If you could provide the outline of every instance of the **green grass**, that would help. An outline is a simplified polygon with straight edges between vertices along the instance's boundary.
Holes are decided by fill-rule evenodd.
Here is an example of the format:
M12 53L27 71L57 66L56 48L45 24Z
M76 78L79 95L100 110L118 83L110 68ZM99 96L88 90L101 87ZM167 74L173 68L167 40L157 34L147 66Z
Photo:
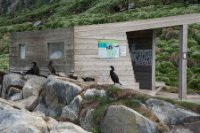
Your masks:
M6 54L2 54L1 56L0 54L0 71L7 71L8 69L8 61L9 63L8 59L9 61L8 56L10 55Z
M156 56L157 56L156 61L156 76L157 80L166 82L166 85L171 86L178 87L178 65L179 65L178 61L179 55L178 56L179 50L179 44L178 35L179 31L177 32L178 27L176 27L166 30L167 29L159 31L158 30L156 43L158 48ZM193 91L199 92L200 90L200 68L199 70L200 64L200 55L199 57L200 49L200 37L199 35L200 31L200 27L198 24L194 24L189 27L189 31L188 46L189 47L188 54L188 68L187 72L188 92L195 92ZM176 92L176 90L169 90L172 92Z
M169 16L184 14L200 12L200 8L196 4L192 4L188 6L185 6L181 3L174 3L170 5L163 5L158 1L154 0L147 2L143 1L136 1L136 8L131 10L122 12L118 12L114 11L114 7L120 4L124 4L124 0L77 0L76 2L72 2L66 1L47 4L40 7L33 6L32 8L21 11L15 13L10 16L0 16L0 32L9 32L18 31L33 30L48 29L62 27L69 27L79 25L85 25L105 23L124 21L153 18ZM38 29L38 27L31 27L31 23L40 20L44 22L44 25ZM19 24L22 29L18 28Z

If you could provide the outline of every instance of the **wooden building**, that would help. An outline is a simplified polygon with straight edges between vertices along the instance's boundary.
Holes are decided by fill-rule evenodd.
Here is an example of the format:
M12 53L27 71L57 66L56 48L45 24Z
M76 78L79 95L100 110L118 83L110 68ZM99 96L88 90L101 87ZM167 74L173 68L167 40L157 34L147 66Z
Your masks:
M200 22L200 14L187 14L189 15L184 15L151 19L114 23L94 25L84 26L79 26L71 28L51 30L27 32L17 32L11 34L10 55L10 71L24 71L29 69L32 61L37 61L42 73L48 73L47 66L49 60L53 60L56 70L60 72L68 73L72 72L81 77L85 77L88 76L93 77L97 80L99 84L112 84L112 82L109 75L110 65L114 66L117 73L123 86L134 89L155 89L155 50L156 46L155 37L155 30L159 28L178 26L180 27L180 48L179 83L179 90L180 98L186 98L186 90L187 84L186 80L187 58L187 43L188 25L191 24Z

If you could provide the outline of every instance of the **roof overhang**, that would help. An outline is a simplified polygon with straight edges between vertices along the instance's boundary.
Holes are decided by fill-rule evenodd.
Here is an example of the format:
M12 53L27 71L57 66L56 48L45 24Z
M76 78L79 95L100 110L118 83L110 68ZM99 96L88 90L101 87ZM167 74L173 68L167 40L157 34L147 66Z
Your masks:
M75 27L75 33L77 32L79 35L84 36L104 35L106 35L107 33L112 34L120 33L124 32L135 31L151 29L155 29L160 28L177 26L190 24L199 23L200 21L200 13L196 13L194 14L189 14L176 16L164 17L152 19L138 20L134 21L120 22L103 24L93 25L83 26L79 26ZM85 34L85 31L90 31L86 33L88 34ZM81 34L82 33L84 34Z

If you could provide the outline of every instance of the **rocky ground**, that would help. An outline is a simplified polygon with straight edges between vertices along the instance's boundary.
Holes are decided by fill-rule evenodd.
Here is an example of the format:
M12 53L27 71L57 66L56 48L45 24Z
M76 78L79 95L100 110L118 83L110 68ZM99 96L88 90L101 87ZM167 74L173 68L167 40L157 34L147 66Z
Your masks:
M95 83L85 83L81 81L75 81L70 79L53 76L49 76L47 78L29 75L11 74L0 73L0 80L1 95L0 102L0 132L7 133L13 132L16 133L69 133L87 133L91 132L98 133L158 133L162 132L165 133L200 133L200 114L199 116L200 109L197 105L195 112L191 111L180 106L178 106L164 100L154 98L140 94L132 90L124 89L123 90L114 86L105 86L95 85Z

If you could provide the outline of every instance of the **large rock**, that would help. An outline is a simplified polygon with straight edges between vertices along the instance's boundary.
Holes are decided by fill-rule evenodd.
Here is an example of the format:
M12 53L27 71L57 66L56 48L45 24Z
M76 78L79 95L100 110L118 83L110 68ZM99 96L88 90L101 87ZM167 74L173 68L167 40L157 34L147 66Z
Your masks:
M50 117L46 117L45 119L47 126L50 131L55 129L58 124L58 123L59 122L54 119Z
M184 127L188 129L194 133L200 133L200 121L196 121L198 122L186 123L184 123Z
M146 101L147 107L151 109L153 114L155 114L161 122L168 125L172 125L183 124L184 120L186 117L195 116L199 116L199 114L189 111L179 108L178 108L174 105L168 102L162 100L154 99L149 99Z
M25 82L25 80L24 80L22 75L18 74L17 74L11 73L13 74L7 74L4 76L3 83L2 94L0 95L4 98L7 98L7 95L9 91L10 87L15 87L20 89L24 86Z
M146 118L135 111L125 106L121 105L113 105L109 107L101 123L101 132L104 133L157 133L157 131L156 124Z
M17 93L10 97L9 100L16 101L23 99L22 98L22 92L18 93Z
M41 92L43 87L47 80L46 78L34 75L27 75L23 78L26 80L27 80L27 81L24 86L22 90L22 94L24 99L23 99L19 101L16 102L20 104L23 106L27 109L31 111L35 109L38 104L39 96Z
M76 96L72 102L71 101L70 105L65 106L62 110L62 112L61 117L65 119L67 119L73 122L76 122L78 120L79 116L80 109L82 108L82 100L83 100L81 96L79 95L77 96Z
M45 132L41 131L35 127L31 125L17 125L13 126L9 127L11 128L7 127L6 130L4 127L0 127L0 130L2 130L1 133L49 133L47 131Z
M104 90L90 89L86 90L83 94L84 94L84 97L88 98L96 96L101 97L107 96L106 95L106 91Z
M3 133L91 133L86 131L80 127L72 123L68 122L58 122L54 119L49 117L45 117L43 114L37 113L32 113L27 111L23 108L19 106L17 106L17 104L11 101L7 101L3 99L0 98L0 132Z
M62 108L66 106L67 105L69 105L74 98L75 97L80 93L83 89L77 85L73 83L57 79L53 76L49 76L47 81L44 87L44 89L41 95L42 95L40 99L40 105L39 105L43 110L47 110L44 113L48 116L58 117L61 116L62 110ZM46 109L43 108L44 106ZM36 108L39 109L40 109L41 108ZM37 110L39 111L41 110Z
M6 73L1 71L0 72L0 86L3 82L3 78Z
M11 97L16 94L21 92L21 90L15 87L10 87L10 88L7 95L9 97Z
M59 125L55 125L55 127L49 132L52 133L92 133L87 131L86 131L80 127L72 123L68 122L61 122L59 123L57 124Z
M38 97L36 96L31 96L25 99L23 99L16 101L16 103L30 111L34 110L34 108L38 105L34 105L37 104Z
M168 133L200 133L198 132L192 132L191 130L184 128L186 127L180 126L174 126L171 131L167 132Z
M94 123L93 125L92 118L93 118L92 113L94 110L95 109L88 109L86 112L85 116L81 116L80 119L80 123L81 127L88 131L92 131L93 127L94 129Z
M43 25L43 22L41 21L37 21L32 25L35 27Z
M0 97L1 95L2 89L2 85L0 83Z
M38 133L47 133L48 131L46 124L46 123L41 115L33 113L31 113L25 110L19 108L15 105L12 104L14 103L10 103L1 99L0 100L0 131L4 133L8 133L12 132L17 133L23 133L27 132Z
M25 84L22 90L23 94L23 98L25 99L31 96L39 96L39 94L44 84L46 83L47 79L43 77L35 76L33 77L29 77L29 78Z

